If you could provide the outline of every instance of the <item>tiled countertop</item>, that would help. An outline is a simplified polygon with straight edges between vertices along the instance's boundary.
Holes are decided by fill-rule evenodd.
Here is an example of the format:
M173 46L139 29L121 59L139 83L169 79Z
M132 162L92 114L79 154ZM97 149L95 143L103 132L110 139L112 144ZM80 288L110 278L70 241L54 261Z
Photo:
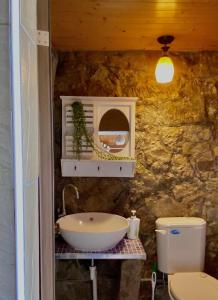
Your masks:
M57 239L56 241L55 248L55 255L56 259L135 259L146 260L146 254L141 242L139 239L133 240L127 239L123 239L117 246L112 249L106 251L98 252L84 252L76 250L70 246L65 242L61 239Z

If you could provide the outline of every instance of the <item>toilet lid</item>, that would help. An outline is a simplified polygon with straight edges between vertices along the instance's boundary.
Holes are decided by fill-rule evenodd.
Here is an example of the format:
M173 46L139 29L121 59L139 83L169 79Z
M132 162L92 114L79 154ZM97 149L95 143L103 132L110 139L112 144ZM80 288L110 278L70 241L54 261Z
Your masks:
M173 297L177 300L218 300L218 280L212 277L205 273L199 272L193 273L177 273L173 275L169 275L169 290Z

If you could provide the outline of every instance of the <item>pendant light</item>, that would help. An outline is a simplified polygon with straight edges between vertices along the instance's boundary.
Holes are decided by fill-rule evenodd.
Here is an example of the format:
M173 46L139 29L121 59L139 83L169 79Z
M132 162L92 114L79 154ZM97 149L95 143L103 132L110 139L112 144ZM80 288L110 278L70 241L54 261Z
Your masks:
M160 48L163 50L162 58L161 56L158 61L156 66L155 73L156 81L159 83L168 83L172 81L173 80L174 72L174 67L172 59L168 56L168 51L170 47L167 45L170 44L174 39L174 37L170 35L163 35L165 36L161 36L157 39L160 44L165 45Z

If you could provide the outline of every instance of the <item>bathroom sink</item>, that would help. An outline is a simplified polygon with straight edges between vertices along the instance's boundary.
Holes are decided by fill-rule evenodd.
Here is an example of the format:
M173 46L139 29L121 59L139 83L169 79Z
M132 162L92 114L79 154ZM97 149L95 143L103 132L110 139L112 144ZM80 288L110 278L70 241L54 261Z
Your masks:
M128 228L128 222L125 218L118 215L105 213L91 212L86 213L79 213L75 214L67 215L59 219L57 222L59 225L60 232L65 241L70 245L77 250L86 251L100 251L107 250L112 248L122 240L126 233Z

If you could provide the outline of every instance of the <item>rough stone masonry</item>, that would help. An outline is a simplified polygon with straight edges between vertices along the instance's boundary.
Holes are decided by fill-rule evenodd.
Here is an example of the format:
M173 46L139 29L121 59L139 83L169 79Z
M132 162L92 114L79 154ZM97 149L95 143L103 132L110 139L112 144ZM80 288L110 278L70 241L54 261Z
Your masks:
M80 193L80 200L72 199L72 191L67 191L67 212L99 211L116 213L128 217L132 208L137 209L137 214L141 220L141 238L149 258L146 267L145 271L149 273L151 264L155 258L155 220L159 217L182 216L192 216L203 217L207 222L206 271L218 278L218 52L176 53L172 53L172 57L175 67L175 76L172 83L165 85L157 84L154 77L154 69L160 53L156 52L87 52L65 53L61 52L59 56L59 61L55 86L54 110L55 146L55 182L57 207L61 197L61 190L66 183L72 182L78 186ZM61 106L60 95L104 96L132 96L139 97L136 109L136 158L144 167L137 171L133 179L115 178L62 178L60 169L61 147Z

